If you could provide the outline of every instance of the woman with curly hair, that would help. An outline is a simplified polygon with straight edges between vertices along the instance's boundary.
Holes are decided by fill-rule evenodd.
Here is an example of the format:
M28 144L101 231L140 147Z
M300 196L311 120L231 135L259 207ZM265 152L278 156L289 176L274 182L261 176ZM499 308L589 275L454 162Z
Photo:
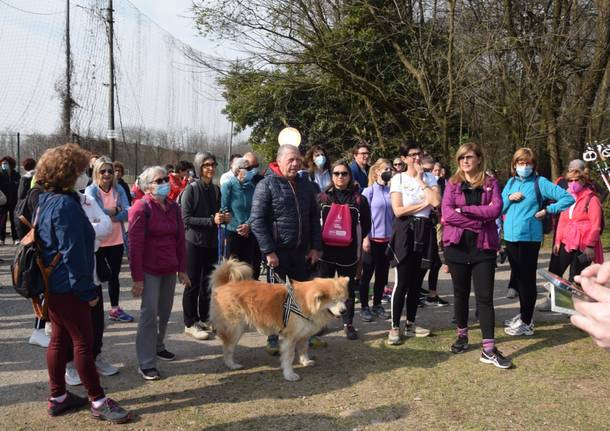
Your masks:
M74 189L77 181L83 176L88 165L89 154L75 144L68 144L45 151L40 160L37 171L37 179L45 191L40 197L36 220L37 234L41 247L42 264L50 270L47 300L49 318L53 327L51 338L47 352L47 361L51 396L48 402L48 412L52 417L87 405L87 400L66 391L65 373L70 339L73 346L74 364L87 391L91 405L91 413L95 418L118 423L127 422L130 418L129 413L116 404L112 399L106 397L100 383L94 360L93 349L93 331L91 307L95 307L99 300L93 278L95 232L82 207L80 199Z
M324 191L331 183L331 177L330 172L331 162L324 149L318 145L313 145L307 152L305 156L305 162L310 180L318 186L320 191Z

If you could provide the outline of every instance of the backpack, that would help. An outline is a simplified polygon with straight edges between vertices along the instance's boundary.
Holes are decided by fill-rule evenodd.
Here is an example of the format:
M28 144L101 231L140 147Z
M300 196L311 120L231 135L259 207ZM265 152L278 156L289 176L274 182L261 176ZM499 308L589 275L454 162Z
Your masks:
M32 300L36 316L41 319L47 319L47 310L46 301L41 301L40 295L48 296L48 279L53 270L60 260L61 256L59 252L53 258L49 266L44 266L41 254L41 246L38 240L37 235L36 221L32 224L22 216L19 220L31 229L22 239L17 249L11 268L12 281L15 291L22 296Z
M30 187L23 198L18 200L14 210L14 219L17 221L16 226L17 233L19 238L24 238L32 227L31 223L32 219L32 215L31 210L28 204L31 198L32 193L40 192L34 187ZM22 222L22 216L26 221L27 222Z
M330 204L330 209L324 222L322 230L322 239L323 243L329 246L342 247L348 247L352 242L352 218L349 204L338 204L330 201L330 197L326 193L322 193L320 196L321 203ZM361 197L358 193L355 200L357 205L360 205Z
M600 237L603 232L605 227L605 219L603 211L603 206L599 205L601 206L601 218L600 235ZM585 207L585 211L588 215L589 208L589 205L593 196L594 195L590 195L586 203Z

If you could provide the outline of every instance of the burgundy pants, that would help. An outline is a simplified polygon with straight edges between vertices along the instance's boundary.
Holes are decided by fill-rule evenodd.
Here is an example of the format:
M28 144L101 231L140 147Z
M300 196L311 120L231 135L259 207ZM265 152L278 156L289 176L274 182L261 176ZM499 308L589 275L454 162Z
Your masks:
M62 395L66 392L65 373L71 339L73 347L73 357L75 367L87 391L89 398L95 400L105 396L101 387L94 360L93 350L93 332L91 307L87 302L83 302L74 295L70 293L61 294L49 293L48 302L48 316L52 324L52 333L47 353L47 364L50 383L51 397L57 397Z

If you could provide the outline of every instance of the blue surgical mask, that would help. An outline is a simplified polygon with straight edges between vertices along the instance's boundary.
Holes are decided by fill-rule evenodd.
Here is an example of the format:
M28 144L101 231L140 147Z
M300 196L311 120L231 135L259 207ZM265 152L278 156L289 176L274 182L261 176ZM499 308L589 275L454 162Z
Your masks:
M153 193L155 197L164 198L168 195L170 191L170 186L168 182L157 185L156 188L155 192Z
M319 155L315 157L314 158L314 162L319 169L321 169L325 166L326 162L326 157L323 155Z
M257 168L254 168L249 171L247 171L245 178L246 181L252 181L253 177L255 176L257 172Z
M523 178L529 177L533 172L533 168L531 165L527 165L523 167L516 167L516 171L517 175Z

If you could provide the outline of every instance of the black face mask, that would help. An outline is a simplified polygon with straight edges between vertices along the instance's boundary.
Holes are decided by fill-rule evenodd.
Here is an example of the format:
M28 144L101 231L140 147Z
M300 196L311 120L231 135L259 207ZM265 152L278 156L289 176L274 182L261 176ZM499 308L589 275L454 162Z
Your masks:
M392 173L388 171L384 171L383 173L382 171L381 177L382 181L387 184L391 179L392 177Z

